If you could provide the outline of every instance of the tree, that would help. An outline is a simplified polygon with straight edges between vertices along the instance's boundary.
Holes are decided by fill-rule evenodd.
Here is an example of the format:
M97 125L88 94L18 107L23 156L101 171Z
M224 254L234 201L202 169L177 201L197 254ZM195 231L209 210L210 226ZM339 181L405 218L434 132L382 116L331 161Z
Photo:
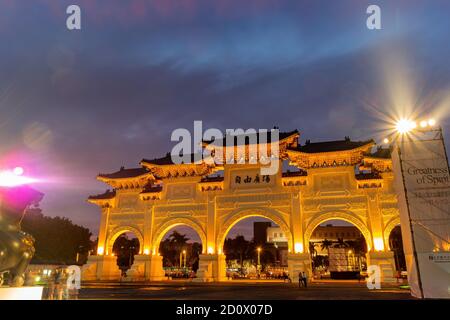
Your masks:
M190 239L184 234L180 234L178 231L174 230L166 239L161 242L160 247L160 252L163 257L163 265L170 267L180 267L180 253L185 250L186 252L186 265L191 266L194 271L198 269L198 264L199 256L202 251L202 245L196 242L192 243L187 243Z
M44 216L39 208L34 208L27 211L21 225L24 231L32 235L35 239L35 247L36 251L31 263L62 264L76 264L77 253L79 257L79 264L86 263L88 253L92 248L91 233L89 229L72 223L70 219L59 217L52 217Z
M224 251L226 255L228 260L232 260L234 259L239 260L240 267L243 269L243 263L245 259L251 259L254 257L255 249L255 245L251 242L245 239L245 237L241 235L237 235L234 239L226 238L224 245Z
M139 241L136 237L129 239L127 233L124 233L117 238L113 245L113 249L112 250L117 257L117 264L121 270L126 270L130 269L134 261L134 255L138 254L140 247Z
M327 250L329 256L329 249L333 243L332 241L325 239L324 239L321 244L321 249L323 250Z

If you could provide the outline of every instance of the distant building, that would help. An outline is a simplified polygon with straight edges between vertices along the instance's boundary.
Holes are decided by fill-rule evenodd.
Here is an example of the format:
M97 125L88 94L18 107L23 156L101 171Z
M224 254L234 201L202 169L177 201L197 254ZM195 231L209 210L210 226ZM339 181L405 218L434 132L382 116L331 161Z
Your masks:
M347 240L354 240L359 239L362 235L358 228L354 226L339 226L328 225L324 226L318 226L313 232L311 236L310 241L311 242L321 241L325 239L330 240L336 240L340 239Z
M254 222L253 227L254 242L261 245L267 243L267 230L272 226L272 222Z

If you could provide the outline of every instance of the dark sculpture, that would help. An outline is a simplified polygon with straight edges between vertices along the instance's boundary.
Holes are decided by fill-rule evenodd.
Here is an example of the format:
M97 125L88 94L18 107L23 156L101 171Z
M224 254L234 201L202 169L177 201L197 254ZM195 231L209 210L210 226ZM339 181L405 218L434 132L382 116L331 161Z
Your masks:
M24 282L25 277L24 273L35 252L34 245L34 238L21 230L20 224L26 208L30 205L36 204L43 198L43 194L27 186L0 188L0 285L3 285L4 275L9 272L10 286L22 286Z

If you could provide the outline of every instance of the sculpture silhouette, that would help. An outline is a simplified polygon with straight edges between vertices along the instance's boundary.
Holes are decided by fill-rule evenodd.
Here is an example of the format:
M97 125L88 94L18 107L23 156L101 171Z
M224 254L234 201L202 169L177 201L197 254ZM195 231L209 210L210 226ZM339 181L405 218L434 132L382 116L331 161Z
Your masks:
M43 198L43 194L27 186L21 186L9 188L0 188L0 285L3 285L4 275L9 272L10 286L22 286L24 282L24 273L35 252L34 245L34 238L30 235L22 231L20 225L25 210L29 205L36 204Z

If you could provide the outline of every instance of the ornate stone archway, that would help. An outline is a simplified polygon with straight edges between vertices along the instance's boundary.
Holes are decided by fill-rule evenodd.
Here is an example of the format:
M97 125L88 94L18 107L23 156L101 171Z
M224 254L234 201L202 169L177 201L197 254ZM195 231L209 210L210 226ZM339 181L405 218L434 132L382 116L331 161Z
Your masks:
M217 249L221 251L223 248L224 242L227 235L231 228L239 222L247 218L254 217L261 217L266 218L272 221L278 225L283 231L287 235L288 241L288 246L289 250L292 250L292 233L289 226L282 217L279 212L270 208L266 208L257 207L253 208L242 208L238 209L231 213L227 215L228 217L220 228L218 234L216 243Z
M308 224L304 234L304 240L307 245L312 234L316 227L325 222L331 220L343 220L352 224L358 228L364 237L369 251L373 248L372 241L372 235L369 229L363 221L357 216L353 213L344 211L329 211L331 212L320 213L316 214L311 220ZM309 249L308 245L305 247Z
M117 227L111 231L107 241L108 246L107 247L107 254L113 253L112 252L112 250L114 243L119 236L124 233L130 232L134 234L138 239L139 243L139 253L140 255L143 251L144 242L142 233L141 232L137 227L129 226L120 226L118 227Z
M157 229L153 238L152 244L153 252L156 253L158 252L160 243L165 234L171 229L175 227L180 225L184 225L189 227L193 229L197 233L201 240L202 247L202 251L205 252L206 248L206 233L202 226L198 222L193 219L182 217L172 218L166 220L161 223Z
M389 221L386 225L384 229L384 234L383 232L384 238L384 242L386 246L386 247L390 249L389 238L392 231L396 226L400 225L400 219L399 217L395 217Z
M116 172L98 175L98 179L114 189L89 197L89 202L101 207L101 215L97 255L90 257L89 262L95 272L95 279L109 279L115 266L115 259L110 254L113 242L123 232L134 232L139 239L142 253L136 259L140 275L147 280L165 279L162 270L162 258L158 253L160 242L168 230L178 225L186 225L195 230L201 239L203 251L199 258L199 270L196 277L202 281L220 281L226 278L226 263L222 248L227 234L236 223L248 217L265 217L281 227L279 231L286 235L288 244L287 264L294 281L299 273L310 269L309 240L314 230L320 223L333 219L340 219L355 225L364 235L372 264L387 265L393 258L386 245L390 233L397 222L389 220L398 216L389 155L384 156L385 152L370 153L375 143L371 140L365 141L338 140L326 144L309 142L302 146L297 131L280 134L279 150L283 150L278 168L283 169L282 161L287 160L299 170L264 174L259 163L241 163L221 165L209 161L173 163L170 154L160 158L142 160L139 167L126 169L122 168ZM238 152L234 146L219 146L215 146L214 153ZM355 166L363 166L375 172L355 174ZM346 210L326 210L322 208L345 208ZM243 159L251 159L247 153ZM268 147L264 142L262 147Z

